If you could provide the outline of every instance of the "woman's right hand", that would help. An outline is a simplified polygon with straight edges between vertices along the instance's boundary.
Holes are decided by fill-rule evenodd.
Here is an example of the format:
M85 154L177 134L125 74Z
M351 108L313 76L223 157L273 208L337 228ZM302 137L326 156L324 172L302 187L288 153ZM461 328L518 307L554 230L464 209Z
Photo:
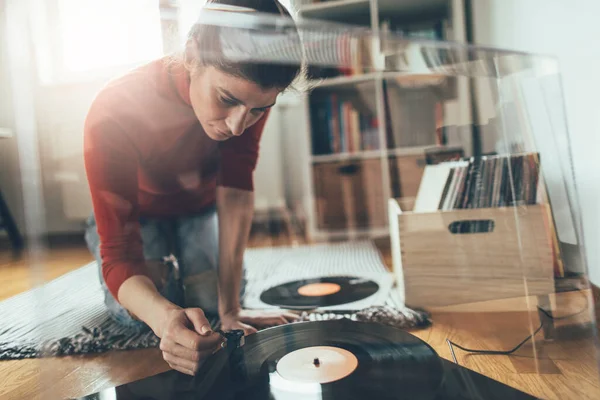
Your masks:
M194 375L205 360L218 349L222 341L221 336L212 330L208 321L200 308L190 308L184 309L178 308L167 311L158 330L157 335L161 338L160 347L164 360L174 369L189 375Z

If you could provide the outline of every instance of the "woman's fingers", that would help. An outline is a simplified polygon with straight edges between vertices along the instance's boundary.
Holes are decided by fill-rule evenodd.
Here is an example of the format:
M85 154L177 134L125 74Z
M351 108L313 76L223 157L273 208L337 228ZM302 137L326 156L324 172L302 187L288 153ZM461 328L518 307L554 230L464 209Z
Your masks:
M198 308L189 308L185 309L185 313L190 322L193 324L195 331L202 335L209 335L212 331L209 321L206 318L204 313L202 309Z
M214 332L205 335L201 335L181 324L181 325L175 327L171 333L166 338L189 349L198 351L209 350L213 350L220 344L220 335Z
M187 358L178 354L188 355L189 350L175 344L173 352L163 351L163 359L173 368L185 373L188 373L192 375L196 374L203 363L212 353L211 351L200 352L192 359Z
M284 312L283 315L287 321L291 322L298 321L300 318L300 316L294 313L290 312Z
M185 370L190 371L195 374L199 368L199 363L194 361L189 360L178 357L170 353L163 352L163 357L166 362L173 367L180 368Z
M220 336L211 330L205 317L201 309L192 309L178 310L170 314L170 319L164 332L162 339L177 343L189 349L199 351L217 348L220 340Z
M183 346L174 342L170 341L167 339L161 341L160 345L160 349L173 355L177 357L195 362L200 362L205 358L211 355L213 352L209 350L201 351L190 349Z
M178 367L178 366L173 367L175 368L171 367L174 369L178 371L188 375L193 376L195 375L195 371L194 373L193 371Z
M240 326L244 331L245 336L247 336L249 335L257 332L257 329L254 327L250 325L243 323L239 322Z
M180 372L188 375L193 376L197 373L193 371L175 364L169 363L168 363L171 368Z

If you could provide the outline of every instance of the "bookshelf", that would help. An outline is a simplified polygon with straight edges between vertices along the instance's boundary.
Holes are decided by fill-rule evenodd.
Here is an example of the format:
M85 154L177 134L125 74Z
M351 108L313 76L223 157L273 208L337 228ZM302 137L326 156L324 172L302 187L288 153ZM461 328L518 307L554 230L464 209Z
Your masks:
M306 135L309 152L305 157L305 202L307 233L311 240L332 240L357 237L377 238L389 236L387 200L398 197L405 206L413 203L429 152L453 149L452 143L442 143L437 136L436 118L444 102L427 102L431 99L462 99L468 91L444 74L408 74L374 65L379 62L384 62L386 52L385 43L378 42L360 48L360 57L369 57L374 64L373 70L327 71L313 83L314 89L305 96L303 106L308 123ZM375 32L401 31L408 37L457 41L464 41L463 0L341 0L319 1L304 0L297 8L299 19L322 20L366 27ZM390 110L390 99L395 91L414 94L422 110L419 121L427 121L420 127L401 128ZM393 140L395 131L404 130L415 131L414 139L424 136L423 140ZM405 99L402 104L392 104L393 108L404 107L408 113L415 111L406 108L410 99Z

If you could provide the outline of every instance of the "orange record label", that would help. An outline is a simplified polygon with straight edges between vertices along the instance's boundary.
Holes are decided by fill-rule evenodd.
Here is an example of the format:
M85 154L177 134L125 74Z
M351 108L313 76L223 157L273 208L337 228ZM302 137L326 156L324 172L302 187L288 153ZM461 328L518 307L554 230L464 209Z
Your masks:
M333 283L314 283L308 284L303 286L298 289L298 293L303 296L309 296L313 297L330 295L339 292L341 289L340 285Z

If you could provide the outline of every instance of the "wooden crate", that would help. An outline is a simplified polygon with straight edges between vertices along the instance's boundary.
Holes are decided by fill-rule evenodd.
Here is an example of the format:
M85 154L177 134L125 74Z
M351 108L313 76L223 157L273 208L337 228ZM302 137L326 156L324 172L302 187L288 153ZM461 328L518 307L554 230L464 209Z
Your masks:
M415 307L441 306L529 295L540 295L554 292L553 256L550 237L545 220L547 213L545 205L533 205L520 207L468 209L427 213L402 212L396 200L392 198L389 202L390 232L393 266L401 291L407 305ZM473 223L481 220L483 225L493 222L493 230L476 233L451 233L451 227Z
M377 158L373 159L328 162L315 164L313 168L317 221L318 229L331 230L340 230L356 228L363 228L384 227L386 223L385 202L383 194L381 161Z

